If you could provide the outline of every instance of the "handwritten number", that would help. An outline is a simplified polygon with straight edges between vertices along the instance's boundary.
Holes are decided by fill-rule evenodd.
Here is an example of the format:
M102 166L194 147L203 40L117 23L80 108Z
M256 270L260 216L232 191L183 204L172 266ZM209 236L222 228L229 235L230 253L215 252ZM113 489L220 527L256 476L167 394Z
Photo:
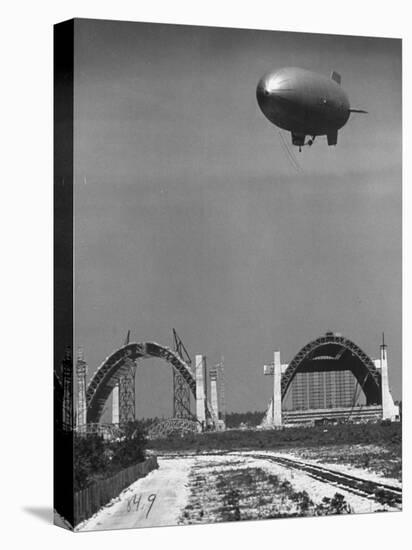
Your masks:
M127 504L127 511L129 514L132 510L132 504L135 505L135 511L138 511L142 497L141 494L137 500L137 495L134 495L133 498L128 499ZM150 494L147 499L147 500L150 504L150 505L146 514L146 518L147 518L151 510L157 495L155 494Z
M153 505L156 498L156 494L150 494L147 500L151 503L146 515L146 519L147 518L151 510Z
M141 499L141 495L140 495L138 500L136 503L136 495L135 495L133 500L134 504L136 504L136 512L139 508L139 507Z

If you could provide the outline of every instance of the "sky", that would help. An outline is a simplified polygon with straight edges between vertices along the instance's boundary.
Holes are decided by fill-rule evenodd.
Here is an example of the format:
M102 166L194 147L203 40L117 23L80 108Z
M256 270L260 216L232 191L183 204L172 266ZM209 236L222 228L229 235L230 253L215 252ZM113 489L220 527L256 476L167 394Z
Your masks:
M224 356L226 381L225 390L228 411L264 410L271 396L271 382L263 376L263 365L273 360L273 350L280 349L282 362L289 363L305 344L330 330L342 333L373 358L377 358L383 331L388 348L390 383L395 400L401 398L401 226L402 222L401 141L401 40L105 21L77 20L75 26L75 125L74 129L75 223L75 342L83 347L90 376L108 355L122 345L129 328L132 342L154 341L171 347L173 326L192 355L204 353L210 366ZM313 146L295 154L300 170L291 166L277 129L262 115L256 101L256 84L266 71L293 65L328 75L334 70L342 74L342 85L353 107L367 109L368 115L353 115L339 134L337 147L328 147L325 138L317 138ZM172 415L171 369L159 360L149 359L139 362L137 380L137 416Z

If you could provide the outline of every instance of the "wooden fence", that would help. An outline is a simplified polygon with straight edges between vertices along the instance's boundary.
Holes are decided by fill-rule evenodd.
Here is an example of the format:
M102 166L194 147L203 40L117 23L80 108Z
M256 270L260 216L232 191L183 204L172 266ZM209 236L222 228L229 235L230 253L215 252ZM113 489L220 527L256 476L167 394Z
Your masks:
M79 491L74 494L74 511L75 525L91 516L112 499L117 496L127 487L138 479L143 477L154 469L158 468L157 458L153 456L142 462L121 471L117 474L109 478L94 483L85 489Z

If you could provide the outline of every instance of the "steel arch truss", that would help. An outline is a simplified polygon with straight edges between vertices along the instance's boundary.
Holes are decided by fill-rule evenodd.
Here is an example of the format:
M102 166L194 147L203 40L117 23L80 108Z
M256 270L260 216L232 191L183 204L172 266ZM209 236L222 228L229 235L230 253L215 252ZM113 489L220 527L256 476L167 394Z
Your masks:
M171 418L162 420L151 425L148 431L148 439L156 439L165 438L171 436L178 436L183 437L191 433L196 433L198 428L198 424L196 421L185 418Z
M170 364L181 376L190 389L194 397L196 397L196 384L195 379L188 364L174 352L170 349L153 342L146 342L144 343L129 343L116 351L104 361L96 371L92 377L87 388L86 394L87 410L87 423L98 423L102 414L105 404L120 376L128 375L130 360L134 361L141 358L155 357L163 359Z
M301 349L293 359L282 376L281 383L282 399L284 399L288 389L296 373L303 367L304 363L313 359L331 359L342 360L347 353L352 354L354 361L350 361L350 369L362 387L367 399L368 404L381 404L382 399L381 394L381 375L368 355L363 352L359 347L350 340L344 337L333 334L328 334L308 343L308 344ZM330 346L332 343L334 350L334 356L329 358L329 353L323 353L321 348Z

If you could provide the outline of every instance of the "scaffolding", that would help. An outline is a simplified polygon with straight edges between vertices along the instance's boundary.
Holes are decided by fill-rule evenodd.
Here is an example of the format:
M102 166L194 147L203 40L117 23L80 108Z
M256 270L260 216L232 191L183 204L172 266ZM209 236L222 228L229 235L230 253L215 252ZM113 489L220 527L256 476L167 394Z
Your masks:
M192 419L190 396L190 388L181 374L173 366L173 418L181 418ZM173 327L173 332L174 350L181 359L185 361L192 371L192 362L188 352L179 336Z
M226 424L226 412L225 389L224 365L224 358L222 355L220 363L217 366L218 377L219 397L219 419L223 421L224 424Z
M136 362L129 357L126 357L122 372L122 376L119 377L119 420L120 424L135 421L135 386Z
M66 348L65 357L62 363L63 395L63 430L68 431L72 431L74 426L73 411L73 363L71 349L70 347Z

